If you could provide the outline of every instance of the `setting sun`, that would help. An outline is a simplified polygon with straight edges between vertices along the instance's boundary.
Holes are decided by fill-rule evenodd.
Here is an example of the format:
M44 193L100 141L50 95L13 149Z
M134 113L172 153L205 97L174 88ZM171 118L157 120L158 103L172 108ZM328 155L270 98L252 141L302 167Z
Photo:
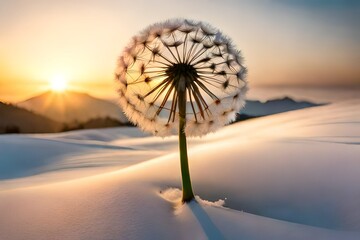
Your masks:
M67 86L67 81L63 76L57 75L58 76L54 76L51 80L50 78L50 86L51 90L58 92L62 92L66 90Z

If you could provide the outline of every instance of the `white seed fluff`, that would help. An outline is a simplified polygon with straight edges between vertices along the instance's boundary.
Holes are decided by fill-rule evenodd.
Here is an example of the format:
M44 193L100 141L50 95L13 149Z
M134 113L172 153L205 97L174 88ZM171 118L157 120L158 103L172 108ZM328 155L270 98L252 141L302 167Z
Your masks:
M177 133L179 129L178 89L185 89L187 102L186 107L186 120L185 135L190 136L201 136L216 130L235 119L238 112L244 105L247 88L246 74L247 70L243 63L243 58L240 51L235 48L230 39L215 28L206 23L182 19L173 19L151 25L134 37L125 49L119 59L115 73L120 98L119 104L131 122L137 125L144 131L161 136L169 136Z

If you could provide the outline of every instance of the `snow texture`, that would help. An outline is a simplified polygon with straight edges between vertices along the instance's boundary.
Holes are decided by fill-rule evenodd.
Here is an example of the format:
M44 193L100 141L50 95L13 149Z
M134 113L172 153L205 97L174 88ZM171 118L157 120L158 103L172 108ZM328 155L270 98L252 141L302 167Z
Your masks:
M353 100L264 117L234 124L206 137L189 141L189 160L195 194L208 201L197 198L197 202L181 205L178 199L181 186L176 136L163 139L146 135L133 128L118 128L103 130L77 131L62 134L0 136L0 239L12 240L25 239L47 240L52 239L84 239L88 240L111 239L290 239L339 239L360 239L360 160L360 100Z

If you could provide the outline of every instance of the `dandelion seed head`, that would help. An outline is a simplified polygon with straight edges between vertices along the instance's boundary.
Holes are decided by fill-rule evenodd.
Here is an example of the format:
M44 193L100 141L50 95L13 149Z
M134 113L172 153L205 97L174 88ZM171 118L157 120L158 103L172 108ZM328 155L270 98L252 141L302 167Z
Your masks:
M201 136L214 131L235 119L237 113L244 105L244 100L247 89L247 83L246 78L247 70L243 63L243 58L241 52L235 48L230 38L226 36L217 29L206 23L183 19L173 19L151 25L132 38L131 42L125 48L121 56L118 60L115 72L119 96L119 104L129 119L143 130L161 136L166 136L178 133L179 129L179 91L186 94L185 132L186 136Z

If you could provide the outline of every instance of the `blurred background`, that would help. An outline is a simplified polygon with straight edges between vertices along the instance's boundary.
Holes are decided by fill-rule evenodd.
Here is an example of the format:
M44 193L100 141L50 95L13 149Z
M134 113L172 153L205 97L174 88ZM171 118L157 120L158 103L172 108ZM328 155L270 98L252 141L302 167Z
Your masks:
M117 58L132 36L150 24L170 18L188 18L207 22L216 27L232 38L237 47L242 51L249 71L248 80L250 84L249 98L263 101L286 96L290 96L296 99L323 102L359 97L360 78L360 1L352 0L278 0L248 1L231 0L217 1L213 0L183 1L168 0L164 1L156 0L151 1L143 0L124 1L120 0L55 1L41 0L1 0L0 8L0 101L17 103L49 90L70 90L88 93L96 97L114 101L116 97L113 76Z

